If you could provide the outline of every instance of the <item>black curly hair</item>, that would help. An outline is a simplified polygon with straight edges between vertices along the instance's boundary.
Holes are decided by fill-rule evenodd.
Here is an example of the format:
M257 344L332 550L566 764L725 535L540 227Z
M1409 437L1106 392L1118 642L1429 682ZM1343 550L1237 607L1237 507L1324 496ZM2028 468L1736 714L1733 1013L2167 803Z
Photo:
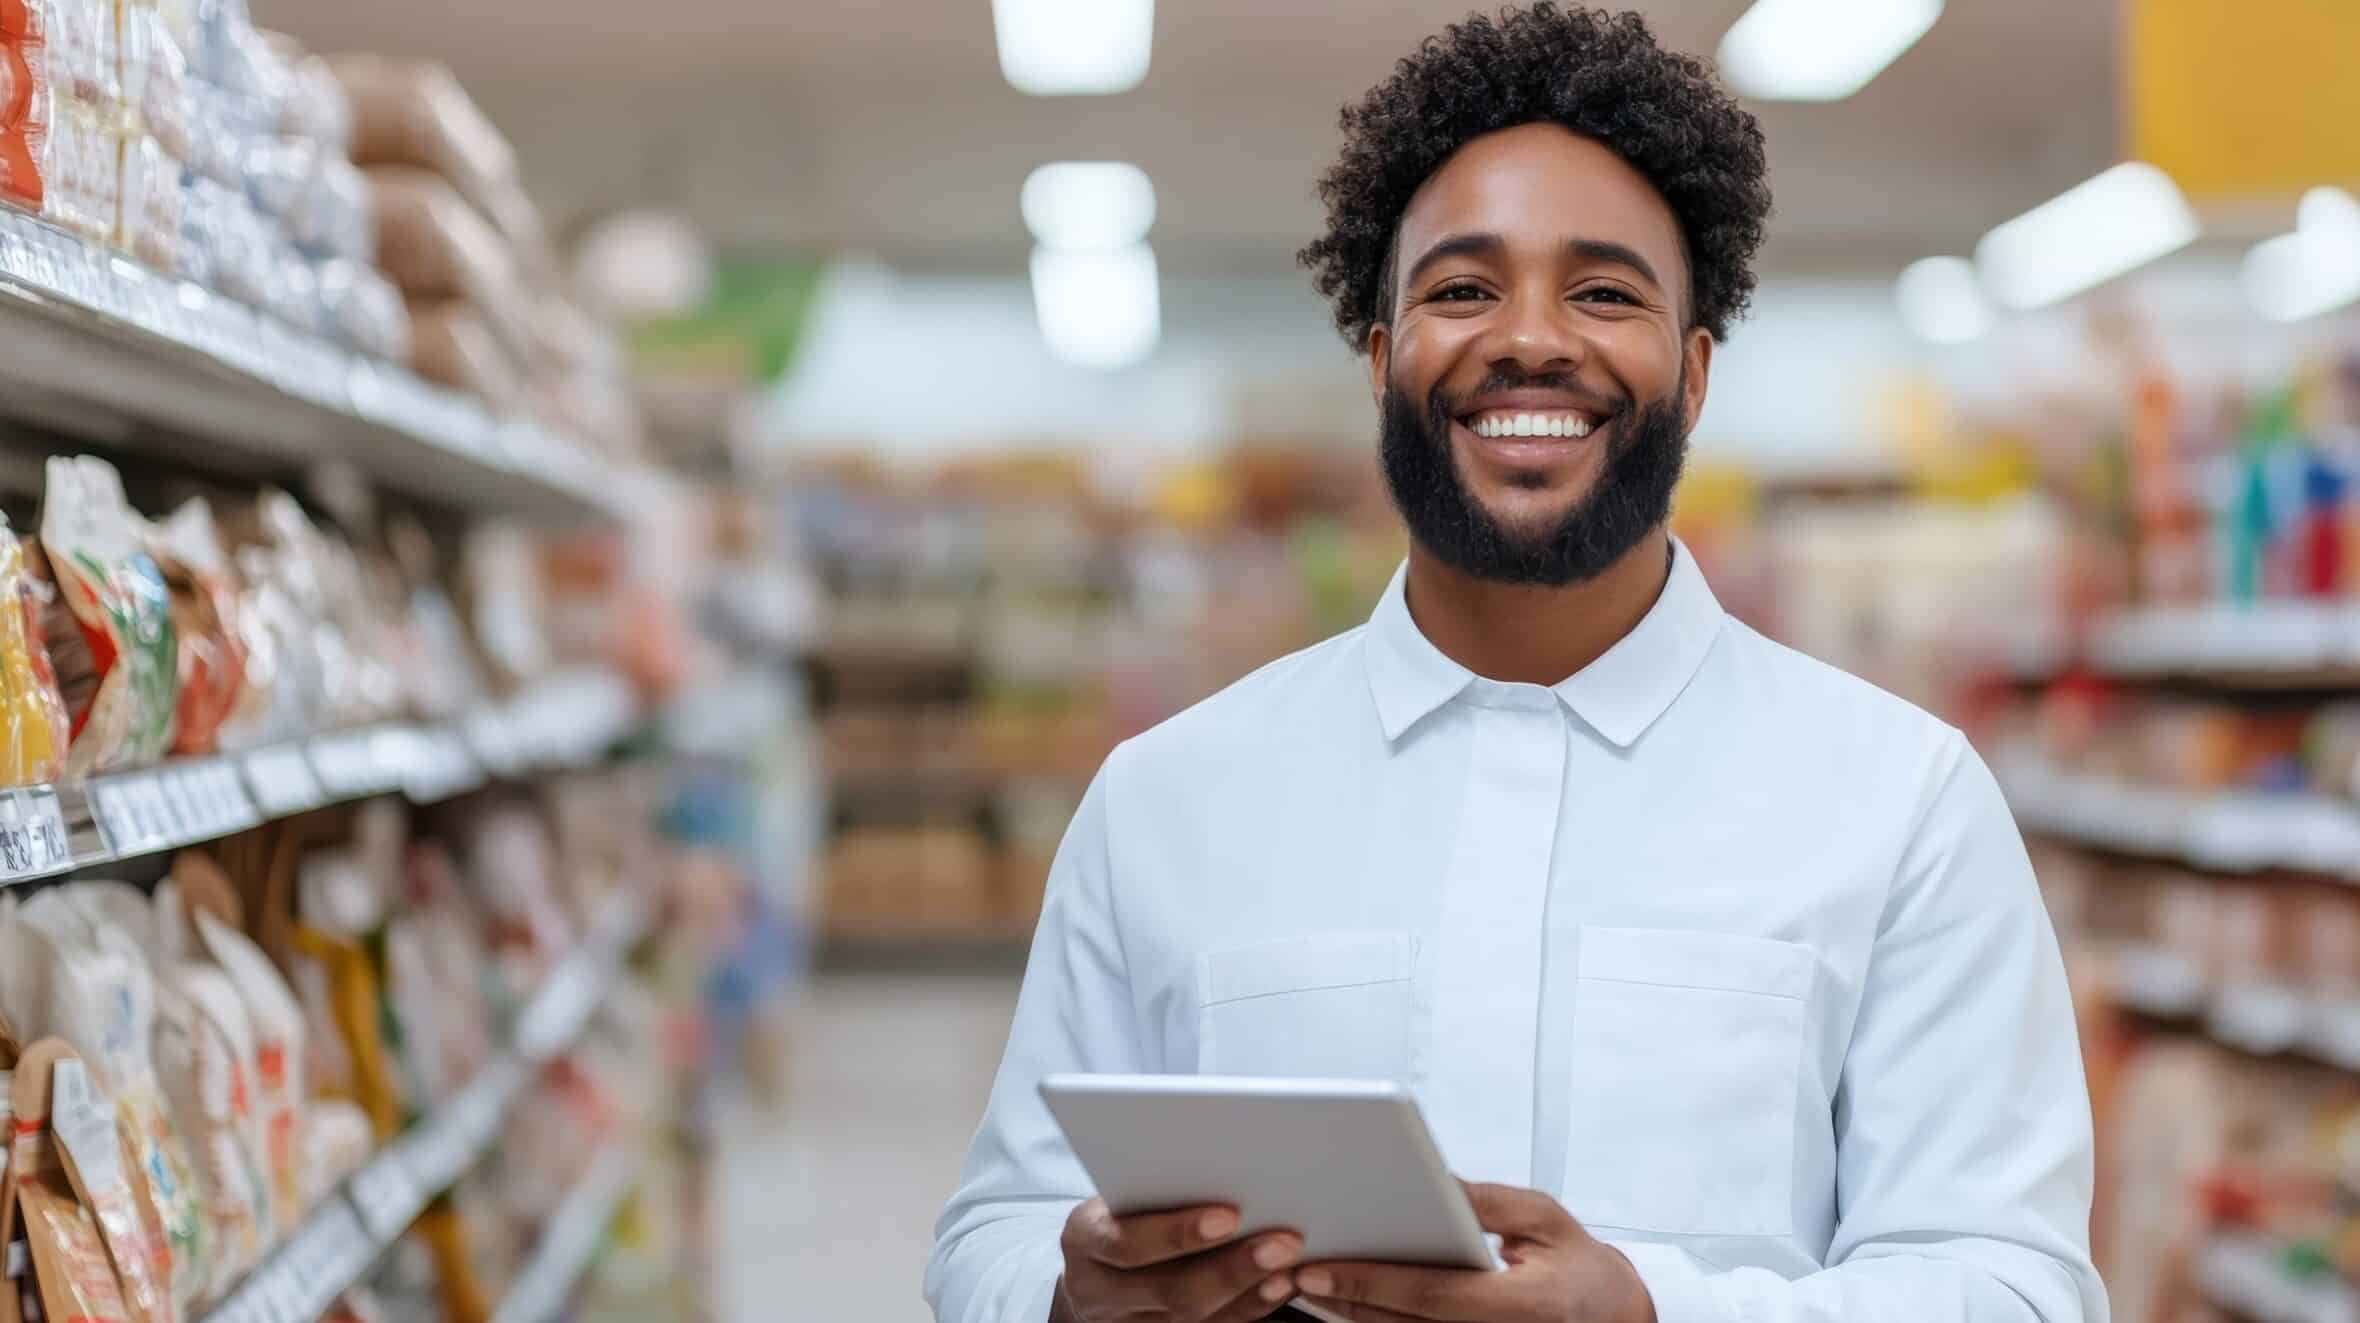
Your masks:
M1365 348L1369 327L1390 318L1394 251L1400 218L1417 189L1463 144L1491 132L1532 122L1553 122L1607 146L1655 186L1680 224L1691 275L1690 325L1702 325L1719 341L1747 307L1756 283L1749 263L1760 244L1771 205L1763 136L1755 117L1735 103L1703 60L1659 47L1641 15L1539 2L1453 23L1398 63L1392 76L1342 112L1343 151L1317 188L1327 208L1327 231L1298 254L1333 307L1336 328L1356 350Z

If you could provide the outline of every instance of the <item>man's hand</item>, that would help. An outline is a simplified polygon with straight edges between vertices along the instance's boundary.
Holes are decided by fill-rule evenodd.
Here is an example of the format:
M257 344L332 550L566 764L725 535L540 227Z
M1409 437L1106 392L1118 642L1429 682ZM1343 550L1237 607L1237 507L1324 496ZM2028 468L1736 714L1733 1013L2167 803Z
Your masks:
M1115 1219L1102 1200L1093 1198L1077 1207L1066 1222L1061 1242L1065 1264L1049 1323L1106 1323L1117 1319L1182 1323L1247 1323L1268 1317L1296 1292L1293 1279L1283 1270L1295 1264L1301 1239L1291 1232L1268 1232L1238 1242L1239 1218L1235 1210L1217 1206Z
M1324 1263L1307 1266L1295 1274L1296 1286L1306 1300L1356 1323L1656 1323L1653 1303L1634 1268L1618 1251L1594 1239L1555 1200L1540 1192L1501 1185L1467 1184L1466 1188L1481 1227L1501 1236L1505 1271L1424 1268L1384 1263Z

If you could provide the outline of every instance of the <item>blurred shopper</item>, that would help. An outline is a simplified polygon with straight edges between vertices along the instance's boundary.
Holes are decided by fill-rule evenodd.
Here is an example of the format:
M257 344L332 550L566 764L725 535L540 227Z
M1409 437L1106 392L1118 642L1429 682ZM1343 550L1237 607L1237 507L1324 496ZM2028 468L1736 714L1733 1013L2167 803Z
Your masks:
M1368 355L1385 471L1414 547L1368 625L1270 667L1114 752L1093 784L1058 857L1004 1062L959 1190L942 1219L927 1291L944 1323L1266 1318L1297 1295L1348 1319L2105 1323L2107 1302L2086 1251L2093 1168L2089 1111L2060 957L2020 841L1992 777L1956 731L1872 687L1768 641L1728 617L1665 521L1717 346L1746 307L1770 201L1761 131L1697 59L1660 49L1639 17L1541 4L1447 27L1345 115L1343 156L1321 183L1329 229L1303 252L1346 340ZM1048 1071L1370 1076L1407 1079L1509 1264L1503 1273L1297 1262L1301 1241L1213 1208L1117 1221L1097 1199L1034 1090Z

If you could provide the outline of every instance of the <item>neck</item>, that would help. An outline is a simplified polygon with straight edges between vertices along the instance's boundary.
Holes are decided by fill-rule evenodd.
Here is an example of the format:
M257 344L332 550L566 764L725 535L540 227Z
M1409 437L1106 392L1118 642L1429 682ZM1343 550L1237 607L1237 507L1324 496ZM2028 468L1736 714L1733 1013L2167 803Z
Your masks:
M1412 542L1405 592L1413 621L1436 649L1477 675L1497 681L1552 686L1581 671L1634 629L1658 600L1668 580L1670 539L1660 525L1595 578L1561 587L1506 584L1474 577L1444 563Z

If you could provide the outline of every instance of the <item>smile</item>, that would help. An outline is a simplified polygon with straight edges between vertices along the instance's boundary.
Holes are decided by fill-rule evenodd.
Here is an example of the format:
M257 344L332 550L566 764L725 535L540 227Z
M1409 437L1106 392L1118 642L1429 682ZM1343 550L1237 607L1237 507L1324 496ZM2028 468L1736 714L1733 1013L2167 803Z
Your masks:
M1588 436L1595 424L1591 417L1578 411L1532 411L1486 410L1463 418L1461 423L1477 436L1485 438L1520 437L1554 437L1577 438Z

